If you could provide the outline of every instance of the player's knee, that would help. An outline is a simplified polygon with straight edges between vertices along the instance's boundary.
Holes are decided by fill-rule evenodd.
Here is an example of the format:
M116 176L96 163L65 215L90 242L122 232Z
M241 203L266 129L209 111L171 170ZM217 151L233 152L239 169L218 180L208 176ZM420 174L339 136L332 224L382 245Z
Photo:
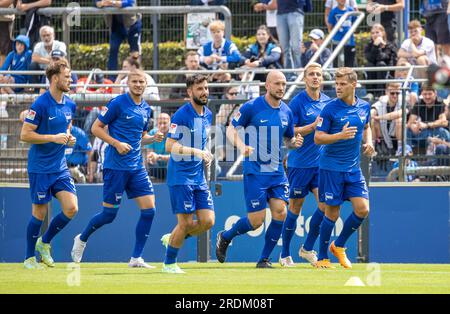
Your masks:
M152 209L141 210L141 217L146 220L153 220L154 217L156 212L155 208L150 208Z
M65 214L68 218L72 219L77 213L78 211L78 207L77 205L73 205L71 206L67 209L65 210Z
M249 218L250 223L254 230L260 227L264 222L265 216L261 217L254 217L250 219Z
M110 208L106 209L106 207L103 212L104 219L104 223L107 224L112 223L116 217L117 215L117 210L113 209L115 208Z
M208 217L208 218L201 220L200 223L203 230L208 230L212 228L214 226L215 220L213 217Z
M369 207L367 206L361 206L361 207L356 209L355 212L358 217L362 218L366 218L369 214Z

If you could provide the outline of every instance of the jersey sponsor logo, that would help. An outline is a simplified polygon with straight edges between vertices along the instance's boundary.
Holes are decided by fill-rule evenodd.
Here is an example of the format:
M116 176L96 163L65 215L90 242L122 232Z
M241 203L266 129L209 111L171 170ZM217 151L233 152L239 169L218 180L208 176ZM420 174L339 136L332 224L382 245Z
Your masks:
M325 199L328 200L332 200L333 198L333 193L326 192L325 195Z
M323 123L323 118L321 117L319 117L317 125L319 127L321 127Z
M260 206L260 201L258 200L251 200L251 205L254 209L255 208L258 206Z
M34 121L33 120L35 119L36 113L34 110L29 110L29 112L27 114L26 119Z
M38 199L40 200L45 198L46 196L46 192L37 192Z
M171 123L169 131L170 134L175 134L177 129L177 124L173 123Z
M101 116L105 116L108 110L108 107L104 107L104 108L101 113Z
M238 122L241 116L241 114L239 110L236 115L235 115L233 119L237 122Z

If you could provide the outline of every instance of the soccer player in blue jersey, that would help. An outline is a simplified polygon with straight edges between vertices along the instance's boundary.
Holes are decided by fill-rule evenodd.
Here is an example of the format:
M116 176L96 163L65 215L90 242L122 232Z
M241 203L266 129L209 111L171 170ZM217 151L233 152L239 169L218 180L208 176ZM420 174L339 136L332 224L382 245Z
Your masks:
M319 202L318 191L319 157L323 146L314 144L314 133L318 120L319 114L329 99L330 98L321 92L321 86L323 81L321 64L316 63L311 63L304 70L304 79L306 86L305 90L294 97L288 105L293 114L296 133L300 133L304 138L304 142L301 147L290 151L287 160L287 172L290 190L289 201L289 206L286 219L283 226L282 235L282 250L279 261L282 266L287 267L291 267L295 266L290 253L290 243L296 229L298 217L302 208L306 196L312 191L318 203L318 207L314 213L310 221L308 235L304 245L300 248L299 255L313 265L317 262L317 255L313 248L315 242L319 234L320 226L325 211L324 204Z
M162 241L166 248L166 253L162 271L166 273L173 273L177 274L184 273L176 263L178 251L187 237L198 235L208 230L214 225L215 217L212 196L206 181L204 171L204 166L208 167L213 159L212 154L206 149L207 137L212 121L212 113L207 107L209 93L207 77L203 75L193 75L186 79L187 92L190 101L178 109L172 117L170 128L166 144L166 151L171 153L168 165L167 183L169 188L172 210L177 218L177 224L171 233L163 236ZM193 219L195 213L197 220Z
M339 236L330 246L330 250L338 259L340 264L347 269L353 267L345 254L345 244L348 239L358 228L369 213L369 203L367 186L360 168L360 147L363 140L363 153L370 156L374 153L370 123L370 104L355 96L357 81L357 75L351 68L338 68L335 79L337 98L329 102L321 112L316 129L314 140L316 144L325 146L319 161L319 198L321 202L325 202L325 214L320 229L320 243L318 261L315 267L322 268L330 268L331 264L327 254L331 234L336 221L339 217L341 204L346 200L351 201L354 211L346 220Z
M241 152L245 156L244 167L244 191L247 210L248 214L237 221L231 229L219 232L217 236L216 249L216 257L222 264L225 260L227 248L234 237L258 228L263 224L266 214L266 208L269 203L272 216L272 220L266 231L264 248L256 266L258 268L272 268L269 257L280 237L284 220L286 216L286 205L288 201L289 193L288 181L283 168L281 152L284 137L286 139L290 147L300 147L304 141L300 133L294 136L294 121L292 113L288 106L282 101L286 87L286 77L279 71L270 71L267 77L265 85L267 91L265 95L245 103L234 118L227 130L227 137ZM244 142L240 136L245 136Z
M75 185L67 166L65 156L66 145L73 146L76 140L70 133L72 118L76 108L75 103L64 94L70 91L71 75L69 64L64 59L50 64L45 71L51 87L33 103L26 116L21 132L20 140L32 144L28 155L28 170L32 203L32 216L27 228L27 247L24 267L28 269L36 269L43 268L36 262L35 250L41 255L42 262L49 267L55 266L50 253L50 242L55 236L60 231L67 225L77 212L78 208ZM51 200L52 196L57 198L61 204L62 212L53 218L47 231L43 236L39 237L41 226L48 210L48 204Z
M94 135L110 145L106 148L103 175L104 184L103 191L103 210L93 217L83 232L75 237L71 255L74 262L80 263L88 239L91 234L103 226L112 222L117 214L125 190L129 199L135 199L136 203L140 209L140 217L135 230L135 246L128 267L155 268L146 263L142 257L143 250L149 234L155 213L155 200L153 186L144 167L140 145L163 140L163 135L158 133L153 136L147 134L149 120L151 115L151 107L142 99L146 86L145 72L138 70L134 70L129 73L128 85L129 92L115 98L110 101L94 123L91 130Z

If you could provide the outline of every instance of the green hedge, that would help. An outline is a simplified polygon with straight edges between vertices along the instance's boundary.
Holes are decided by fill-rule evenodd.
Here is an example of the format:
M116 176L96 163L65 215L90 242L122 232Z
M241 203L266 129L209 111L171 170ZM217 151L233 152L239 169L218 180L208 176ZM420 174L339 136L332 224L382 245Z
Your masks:
M78 70L82 70L96 68L106 69L109 50L109 44L104 44L89 46L90 45L71 44L70 49L71 65ZM183 42L167 42L159 44L160 60L160 64L159 68L163 70L177 69L183 66L183 59L186 49ZM364 45L370 40L370 33L360 33L355 36L357 48L357 60L359 67L365 64L363 53ZM142 43L142 61L145 69L151 69L153 62L153 43ZM240 51L244 51L247 46L255 42L255 37L245 38L247 37L237 38L232 38ZM129 48L128 44L123 44L120 49L119 56L119 60L122 60L128 56L129 52ZM160 82L170 82L174 78L170 76L161 76ZM307 35L306 33L303 40L307 40Z

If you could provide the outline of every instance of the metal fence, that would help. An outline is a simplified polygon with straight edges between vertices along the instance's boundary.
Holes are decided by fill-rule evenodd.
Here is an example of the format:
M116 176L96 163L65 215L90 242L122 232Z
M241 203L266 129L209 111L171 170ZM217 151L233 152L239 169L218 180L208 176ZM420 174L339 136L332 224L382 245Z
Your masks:
M265 23L265 13L257 13L253 11L253 5L259 1L255 0L228 0L226 4L232 13L233 21L233 35L238 37L249 36L254 36L258 26ZM109 42L109 32L104 22L104 16L83 16L81 19L81 25L73 27L71 31L71 42L83 44L96 44ZM181 14L169 14L159 16L160 26L160 39L162 42L171 41L179 42L184 40L185 16ZM314 28L320 28L326 31L326 26L324 22L324 0L312 0L313 4L313 11L306 14L304 32L308 32ZM190 5L190 0L137 0L139 6L150 6L159 1L161 6ZM142 38L143 42L151 42L152 38L152 29L151 16L143 15L143 29ZM57 38L63 39L61 18L57 16L51 16L51 23L55 28ZM410 19L419 18L419 0L410 1ZM58 7L63 7L74 1L55 1L51 6ZM93 6L93 0L82 0L78 2L80 6ZM17 18L15 24L15 34L19 32L23 18ZM370 29L365 22L358 28L358 32L366 32ZM360 6L363 11L364 7L362 3Z

